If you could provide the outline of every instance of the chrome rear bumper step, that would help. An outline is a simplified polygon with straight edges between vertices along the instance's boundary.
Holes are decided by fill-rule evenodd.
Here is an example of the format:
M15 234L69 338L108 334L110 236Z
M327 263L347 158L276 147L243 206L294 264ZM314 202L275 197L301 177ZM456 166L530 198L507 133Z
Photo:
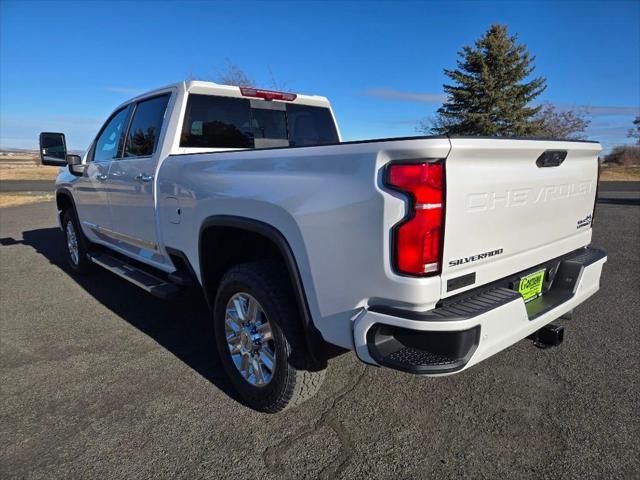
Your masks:
M172 298L179 293L179 288L174 284L166 281L106 253L89 253L88 256L91 261L98 265L127 280L137 286L157 297L164 299Z

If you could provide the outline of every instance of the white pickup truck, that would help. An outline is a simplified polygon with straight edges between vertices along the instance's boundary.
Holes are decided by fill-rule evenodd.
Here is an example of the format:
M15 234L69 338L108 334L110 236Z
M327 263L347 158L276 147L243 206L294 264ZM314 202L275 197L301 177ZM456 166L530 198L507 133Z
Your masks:
M549 323L566 315L597 291L606 253L590 247L598 177L599 143L524 139L424 137L342 142L327 98L187 81L149 92L120 105L105 123L83 157L67 154L63 133L40 134L41 163L62 166L56 185L56 202L71 269L83 273L98 264L159 297L169 298L191 285L201 287L213 314L212 324L220 357L230 380L249 407L272 413L307 399L319 389L330 352L353 350L361 362L431 376L458 373L528 336L541 347L560 344L564 330Z

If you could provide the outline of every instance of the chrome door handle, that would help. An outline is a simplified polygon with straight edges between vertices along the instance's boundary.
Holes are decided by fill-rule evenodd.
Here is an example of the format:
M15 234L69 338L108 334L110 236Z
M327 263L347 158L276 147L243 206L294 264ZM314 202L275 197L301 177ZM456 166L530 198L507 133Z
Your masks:
M95 177L100 181L106 181L108 177L106 174L99 174Z
M135 178L137 181L142 182L150 182L153 178L153 176L146 174L138 174Z

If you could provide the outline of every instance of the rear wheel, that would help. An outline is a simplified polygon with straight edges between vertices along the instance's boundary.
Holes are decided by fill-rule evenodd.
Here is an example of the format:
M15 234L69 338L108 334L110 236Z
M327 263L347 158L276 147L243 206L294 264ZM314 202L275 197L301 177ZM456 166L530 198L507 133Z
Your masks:
M87 250L88 241L84 236L78 225L74 214L70 208L64 211L62 223L64 237L66 248L68 264L72 270L78 273L87 273L91 271L93 265L87 257L88 249Z
M231 382L244 401L254 409L266 412L276 412L301 403L315 394L322 383L326 371L310 371L305 346L305 340L299 323L297 306L286 272L277 262L256 262L234 266L224 275L217 292L214 311L214 326L217 345L224 368Z

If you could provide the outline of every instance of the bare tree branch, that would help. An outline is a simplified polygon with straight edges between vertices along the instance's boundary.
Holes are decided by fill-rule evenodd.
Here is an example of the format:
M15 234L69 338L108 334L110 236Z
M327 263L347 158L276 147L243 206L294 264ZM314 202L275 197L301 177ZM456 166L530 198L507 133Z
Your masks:
M249 78L247 74L237 65L227 58L225 61L226 65L226 69L217 76L216 82L225 85L235 86L250 87L255 86L255 82Z
M578 140L586 138L585 131L590 123L588 116L588 111L582 109L574 110L570 109L560 110L555 107L552 103L542 103L542 107L535 117L536 119L541 121L541 127L538 135L556 139L565 139Z
M268 68L269 82L268 84L271 89L278 91L285 92L289 92L291 91L288 86L286 82L279 81L275 76L270 66Z

